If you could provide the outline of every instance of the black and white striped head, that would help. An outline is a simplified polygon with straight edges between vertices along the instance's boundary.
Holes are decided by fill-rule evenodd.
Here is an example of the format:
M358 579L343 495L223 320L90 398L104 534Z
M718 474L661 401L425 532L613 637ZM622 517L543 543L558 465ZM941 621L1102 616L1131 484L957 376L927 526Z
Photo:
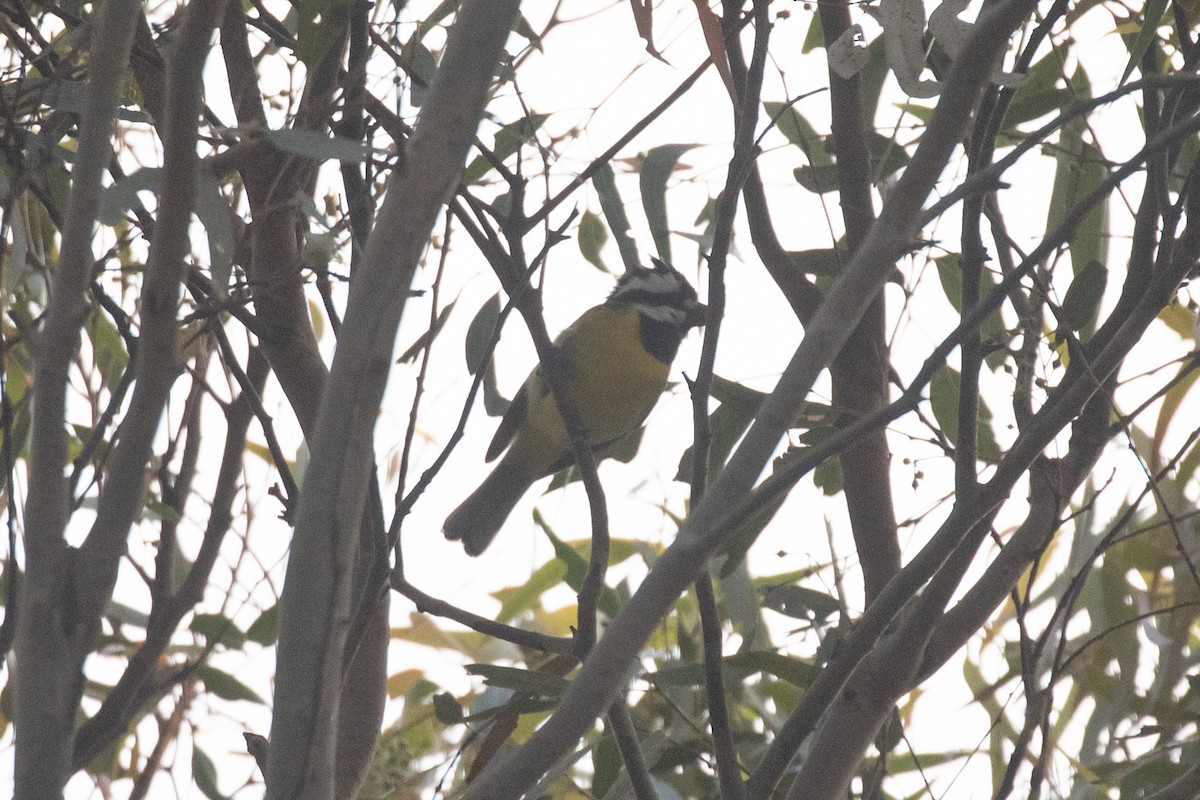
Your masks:
M661 361L669 364L673 359L680 343L688 330L705 324L707 307L698 301L696 292L684 276L668 264L651 256L653 268L636 267L623 275L607 300L608 305L617 308L635 308L642 318L641 336L646 350Z
M682 274L668 264L651 256L653 268L636 267L622 276L606 302L615 307L635 307L645 318L670 325L683 331L704 324L707 307L699 302L695 291Z

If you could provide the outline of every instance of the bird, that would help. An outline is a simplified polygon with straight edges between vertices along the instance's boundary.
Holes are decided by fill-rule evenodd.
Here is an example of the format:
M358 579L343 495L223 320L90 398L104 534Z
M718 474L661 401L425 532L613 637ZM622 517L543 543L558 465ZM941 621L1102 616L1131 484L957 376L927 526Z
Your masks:
M613 445L641 426L665 388L671 364L685 335L693 328L703 326L708 312L687 279L667 262L651 257L652 268L636 265L621 276L605 302L589 309L555 338L553 346L567 380L569 391L588 433L597 459L603 459ZM539 365L529 375L500 422L484 458L488 463L505 453L488 477L446 519L442 529L447 540L461 540L468 555L478 556L489 546L518 502L535 482L574 463L569 438L550 388Z

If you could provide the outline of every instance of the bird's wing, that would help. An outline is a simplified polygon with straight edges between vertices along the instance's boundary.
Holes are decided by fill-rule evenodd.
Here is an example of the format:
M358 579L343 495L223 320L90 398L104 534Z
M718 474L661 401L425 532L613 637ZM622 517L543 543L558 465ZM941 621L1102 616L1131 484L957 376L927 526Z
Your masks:
M517 431L524 423L528 414L529 402L529 393L542 384L539 376L540 366L532 372L518 391L503 416L485 455L485 460L489 462L493 461L506 449L513 439Z

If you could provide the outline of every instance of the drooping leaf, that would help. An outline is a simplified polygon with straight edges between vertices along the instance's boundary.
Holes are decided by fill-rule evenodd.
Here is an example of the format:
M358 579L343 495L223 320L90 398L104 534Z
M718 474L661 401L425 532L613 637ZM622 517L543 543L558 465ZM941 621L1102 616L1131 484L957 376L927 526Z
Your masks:
M1144 56L1151 46L1158 39L1158 29L1168 5L1167 0L1147 0L1145 6L1141 29L1129 49L1130 57L1120 79L1119 84L1123 84L1128 80L1134 69L1139 67Z
M111 389L116 388L129 364L129 356L122 338L116 327L105 313L96 308L89 316L86 329L92 347L95 363L107 387Z
M97 218L103 225L115 226L124 219L125 215L137 202L137 194L143 191L157 193L161 179L161 169L157 167L143 167L118 179L104 190Z
M794 584L783 584L769 587L763 592L763 605L786 616L818 623L822 622L840 611L840 606L837 600L827 594Z
M202 793L211 800L227 800L227 796L220 792L217 783L217 772L214 762L201 748L193 743L191 766L193 779Z
M576 593L582 588L588 569L588 559L579 550L560 539L539 512L535 509L534 514L535 521L550 541L554 549L556 558L567 567L562 580ZM598 605L599 609L609 617L614 617L620 612L620 601L611 587L605 586L601 589Z
M278 624L279 604L275 603L263 611L247 630L246 635L247 640L252 641L264 646L271 646L278 639Z
M411 82L410 96L413 107L419 108L422 106L438 66L437 59L422 40L428 29L422 25L405 44L401 50L401 57L398 64L408 75ZM457 6L457 2L442 3L443 6Z
M879 7L879 21L884 30L883 38L885 43L888 62L902 90L910 96L918 98L932 97L941 92L941 81L923 79L921 75L925 67L925 50L924 39L926 24L923 0L882 0Z
M942 289L948 301L957 312L962 313L962 278L960 253L948 253L934 259ZM989 315L979 327L979 332L984 341L1003 341L1005 328L999 309ZM990 270L984 269L980 276L980 296L981 300L989 296L997 284L994 276ZM993 370L1002 365L1005 353L1002 349L997 349L984 358L986 362Z
M207 690L221 699L232 701L247 701L265 705L263 699L250 688L233 676L208 664L202 664L196 668L196 674L204 683Z
M517 152L523 145L531 141L549 115L534 113L508 124L496 132L491 152L495 159L502 163ZM464 172L462 180L465 185L476 184L480 179L494 168L493 162L482 154L471 161Z
M604 733L592 749L592 760L593 774L591 790L591 797L604 798L621 773L623 762L610 722L605 718Z
M327 136L315 130L296 128L268 130L264 138L280 149L321 162L331 160L354 163L360 163L370 157L371 149L365 143L342 137Z
M625 271L629 271L640 264L640 257L636 244L629 233L630 226L622 200L616 186L614 173L610 164L606 163L593 174L592 183L601 205L601 209L620 252Z
M637 454L640 445L645 432L645 426L640 426L604 449L604 458L620 463L630 463ZM578 468L574 464L556 473L545 491L549 492L581 480L581 475Z
M193 632L203 635L209 644L219 644L231 649L240 649L245 643L245 634L226 616L214 613L195 614L190 627Z
M1007 127L1014 128L1024 123L1042 117L1067 105L1072 99L1072 94L1066 87L1058 87L1058 82L1063 76L1061 54L1050 52L1034 64L1028 71L1028 79L1024 86L1014 93L1005 115L1004 122Z
M660 52L655 46L653 32L653 3L649 0L629 0L638 35L644 40L646 52L657 59L666 63Z
M600 217L589 210L585 210L580 219L578 233L578 245L581 253L588 262L602 271L608 271L602 259L600 251L609 237L603 221Z
M755 673L770 674L801 688L807 688L821 671L812 664L780 653L765 651L749 651L722 658L722 668L731 682L742 682ZM704 684L704 664L693 661L663 665L649 677L655 685L662 687L679 686L698 686Z
M437 316L432 327L423 333L397 360L396 364L403 364L410 363L416 359L424 349L430 346L444 326L457 301L452 301L445 306Z
M469 325L465 338L465 357L468 370L472 375L476 374L483 365L491 361L490 347L499 319L501 307L499 295L495 294L481 306Z
M1071 330L1085 336L1090 334L1095 324L1100 304L1107 286L1108 272L1107 268L1099 262L1093 261L1077 272L1063 299L1060 310L1062 316L1061 323Z
M482 677L488 685L520 691L547 698L558 698L564 695L570 685L570 681L560 676L544 672L486 664L470 664L465 667L468 673Z
M696 144L667 144L652 148L645 154L640 173L640 189L644 210L658 257L671 264L670 231L665 198L667 183L683 154L697 146Z
M710 481L716 477L736 443L746 431L766 395L719 376L714 376L711 395L721 403L709 418L710 436L708 473ZM688 482L692 480L693 464L693 449L689 446L681 456L675 477L677 481Z
M1153 435L1150 462L1152 472L1157 472L1165 461L1162 449L1167 431L1180 409L1185 398L1200 376L1200 370L1194 369L1192 364L1186 362L1182 366L1178 382L1167 391L1156 419ZM1181 463L1177 479L1187 481L1183 474L1183 466Z
M799 269L806 274L832 276L840 274L848 258L845 252L834 248L822 248L798 251L793 251L788 253L789 260Z
M961 385L959 372L944 364L934 375L930 383L930 404L941 431L952 445L957 446L959 412L958 407ZM985 401L981 396L978 401L978 412L976 430L976 452L979 460L992 461L999 457L1000 451L991 428L992 414Z
M205 229L208 245L211 279L218 298L226 298L232 272L235 244L229 203L222 194L219 183L208 169L199 169L194 212Z
M1091 262L1107 263L1108 232L1107 217L1107 197L1083 213L1078 207L1105 182L1108 176L1108 169L1101 153L1091 144L1085 141L1086 123L1076 118L1063 126L1055 152L1056 168L1047 221L1047 231L1053 231L1070 220L1074 225L1068 244L1073 270L1077 273ZM1086 74L1078 69L1071 79L1072 89L1079 98L1091 96Z
M325 19L338 5L347 0L302 0L295 6L296 40L295 54L310 69L315 69L329 52L336 42L336 29Z
M432 699L436 718L444 725L452 725L460 723L465 715L461 705L454 696L447 692L433 694Z
M730 70L725 44L723 27L720 19L712 9L706 0L693 0L704 37L713 65L722 79L734 107L738 105L737 93Z

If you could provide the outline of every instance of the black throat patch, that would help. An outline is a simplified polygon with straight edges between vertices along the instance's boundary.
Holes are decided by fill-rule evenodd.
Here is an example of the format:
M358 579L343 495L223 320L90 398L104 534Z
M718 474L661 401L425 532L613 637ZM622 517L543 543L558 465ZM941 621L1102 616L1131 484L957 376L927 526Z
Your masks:
M671 323L652 319L643 314L639 313L640 333L641 343L646 352L658 360L669 366L673 361L686 331Z

